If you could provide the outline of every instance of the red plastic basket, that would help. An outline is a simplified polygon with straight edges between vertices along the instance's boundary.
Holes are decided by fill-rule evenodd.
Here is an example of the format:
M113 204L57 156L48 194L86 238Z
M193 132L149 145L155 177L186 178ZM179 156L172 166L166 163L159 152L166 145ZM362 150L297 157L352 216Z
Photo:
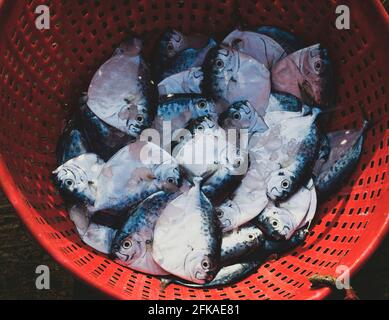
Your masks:
M51 29L39 31L35 26L35 9L42 1L0 1L0 120L0 176L2 186L24 222L43 247L60 263L78 277L111 296L125 299L321 299L329 293L328 289L311 290L308 278L315 273L337 275L337 267L344 264L353 273L364 263L376 248L388 230L388 212L389 112L388 99L389 85L387 56L389 51L389 18L379 1L289 0L236 1L230 0L208 1L47 1L51 10ZM147 36L156 34L168 26L187 32L215 32L221 34L233 28L238 10L243 21L252 26L267 24L280 26L299 34L310 44L321 41L328 48L339 73L339 110L335 112L331 123L332 129L360 127L362 123L360 107L364 107L375 122L375 127L368 132L362 158L352 177L345 182L339 193L319 208L317 221L304 245L277 261L265 263L256 274L231 287L208 290L196 290L174 285L161 292L159 280L121 267L83 244L78 237L58 195L50 181L50 173L56 165L54 151L67 114L89 82L96 68L109 57L113 49L130 31ZM335 29L335 7L339 4L350 4L352 27L348 32Z

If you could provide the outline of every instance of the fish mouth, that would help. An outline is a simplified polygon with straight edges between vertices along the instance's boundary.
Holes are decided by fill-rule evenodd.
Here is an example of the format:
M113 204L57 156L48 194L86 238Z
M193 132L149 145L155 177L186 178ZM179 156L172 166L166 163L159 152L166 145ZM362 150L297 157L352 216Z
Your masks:
M224 228L232 226L232 221L230 219L226 219L222 221L222 224Z
M121 253L120 252L116 252L112 254L115 259L119 259L121 261L126 262L130 261L134 258L135 254L134 252L130 257L130 255Z
M273 231L272 233L271 231L271 237L275 239L277 241L285 240L286 239L285 235L284 235L277 231Z
M284 195L282 191L281 192L275 187L274 187L269 191L267 193L268 197L273 201L275 201L283 197L283 195Z
M203 275L202 274L200 271L197 271L195 274L195 278L198 280L208 282L212 281L215 278L216 274L215 272L208 272Z
M171 35L171 40L175 41L175 42L179 43L182 39L183 38L181 34L175 30L174 30Z
M139 126L135 124L130 124L128 127L128 132L130 135L134 135L139 136L142 131L142 127Z

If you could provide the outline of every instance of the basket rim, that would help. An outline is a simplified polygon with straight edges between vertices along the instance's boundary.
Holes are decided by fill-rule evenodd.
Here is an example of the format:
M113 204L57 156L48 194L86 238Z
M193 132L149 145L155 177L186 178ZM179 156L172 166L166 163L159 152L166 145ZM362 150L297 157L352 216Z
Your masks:
M27 201L17 186L11 173L0 150L0 186L11 203L24 224L30 233L47 253L59 264L72 274L82 281L106 295L114 298L124 300L126 297L118 291L105 285L101 282L95 281L80 269L68 259L63 257L59 251L52 246L49 240L45 238L39 233L37 233L34 227L35 223L33 216L39 214L39 212L27 205ZM386 204L385 212L386 216L385 222L376 230L376 235L369 244L360 253L360 259L355 259L353 264L349 267L350 277L359 271L378 248L382 241L389 231L389 204ZM389 31L389 15L380 0L375 0L370 3L381 16L383 24ZM306 298L309 300L317 300L326 298L331 293L332 289L328 288L312 289L312 295ZM11 10L12 6L10 1L0 0L0 18L4 16ZM389 195L389 188L383 191L382 199ZM4 23L8 19L0 19Z

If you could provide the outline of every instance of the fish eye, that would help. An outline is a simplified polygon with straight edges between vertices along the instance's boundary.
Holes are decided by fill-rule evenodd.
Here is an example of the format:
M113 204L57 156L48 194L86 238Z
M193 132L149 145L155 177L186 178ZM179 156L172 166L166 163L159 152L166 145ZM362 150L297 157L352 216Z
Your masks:
M278 227L279 223L277 220L272 220L271 225L274 227Z
M240 167L241 163L241 161L242 160L238 159L234 161L233 167L236 168Z
M283 180L281 183L281 187L284 189L288 189L290 185L290 184L289 180L285 180L287 179Z
M216 67L220 69L222 69L224 66L224 61L220 59L217 59L215 62Z
M254 235L253 234L249 234L248 238L249 236L249 239L254 239Z
M322 67L322 63L319 61L317 61L314 65L315 70L318 72L320 72Z
M239 112L235 112L233 115L233 118L236 120L240 120L241 118L241 116Z
M65 180L65 182L64 182L66 186L70 187L73 186L74 182L75 181L71 180L67 179L69 180Z
M200 101L199 101L197 105L199 109L205 109L207 105L206 101L202 100Z
M223 218L224 212L220 209L218 208L215 210L216 212L217 217L221 218L222 216Z
M132 242L128 240L127 240L123 242L122 247L125 249L127 249L131 247L132 246Z
M210 267L210 265L208 261L207 260L203 260L201 264L201 265L204 270L208 270Z
M166 181L171 184L175 184L175 179L171 177L169 177L169 179L168 177Z

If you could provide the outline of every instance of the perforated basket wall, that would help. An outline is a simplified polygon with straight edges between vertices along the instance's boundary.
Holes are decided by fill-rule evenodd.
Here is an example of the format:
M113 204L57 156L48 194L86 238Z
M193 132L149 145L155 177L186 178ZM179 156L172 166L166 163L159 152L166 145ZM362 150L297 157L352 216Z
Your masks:
M116 298L138 299L319 299L328 295L328 289L311 290L308 277L316 273L336 275L337 266L344 265L354 272L366 261L388 230L388 210L389 112L388 108L389 74L387 58L389 50L389 19L379 1L365 0L341 1L337 4L350 4L352 26L350 31L339 31L334 27L336 1L290 0L234 1L230 0L208 1L187 0L183 1L45 1L51 8L51 29L39 31L35 26L35 9L42 1L0 1L0 176L2 185L22 219L39 242L54 258L71 272L95 287ZM242 19L250 26L265 24L281 26L302 36L309 45L320 41L327 46L338 71L339 109L333 114L331 129L360 127L362 122L361 106L376 124L368 133L361 161L350 179L345 181L339 193L318 208L317 221L304 245L277 261L265 263L256 274L235 285L221 289L195 290L173 285L161 293L159 280L121 267L84 245L78 237L58 195L50 181L50 173L55 166L54 150L66 116L88 84L94 72L111 54L114 47L131 31L151 38L168 26L187 32L216 32L220 36L234 27L238 8Z

